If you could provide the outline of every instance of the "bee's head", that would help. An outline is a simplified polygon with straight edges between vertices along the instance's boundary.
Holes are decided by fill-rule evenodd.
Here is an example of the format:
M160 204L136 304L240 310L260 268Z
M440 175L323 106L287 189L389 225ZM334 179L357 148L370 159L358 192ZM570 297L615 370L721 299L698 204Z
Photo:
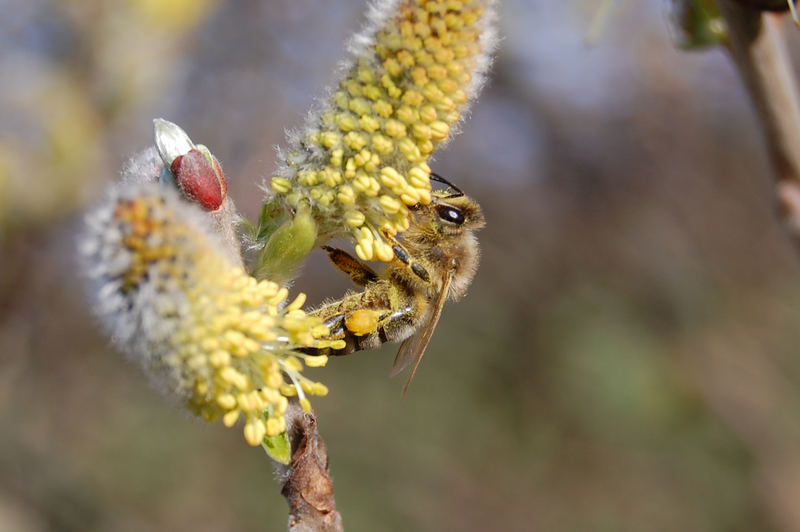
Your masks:
M437 219L444 234L457 234L482 228L485 224L485 219L477 202L467 196L457 187L436 173L431 173L431 180L447 185L446 190L434 191L432 195L432 202L430 206L434 215Z

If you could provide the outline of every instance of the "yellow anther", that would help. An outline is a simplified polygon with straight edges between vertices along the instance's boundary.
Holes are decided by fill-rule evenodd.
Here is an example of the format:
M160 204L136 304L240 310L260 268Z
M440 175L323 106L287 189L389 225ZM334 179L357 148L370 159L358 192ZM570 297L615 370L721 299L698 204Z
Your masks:
M413 81L416 85L420 86L424 86L429 81L427 73L425 68L419 66L412 69L410 73Z
M447 77L448 73L448 69L444 66L439 64L432 64L427 69L427 73L429 77L433 80L441 80Z
M355 192L351 186L347 185L342 185L344 186L339 187L337 194L337 199L341 204L346 205L350 205L354 204L356 199Z
M462 59L467 57L471 55L470 51L468 47L464 45L457 45L452 47L452 51L456 59Z
M318 325L314 326L311 330L312 335L316 338L319 338L327 336L331 333L327 326L323 324Z
M464 26L464 18L460 17L460 16L453 13L449 13L445 15L444 20L449 29L458 29Z
M354 210L350 210L345 212L345 220L348 225L355 228L360 227L364 224L365 220L365 215L360 211Z
M228 412L222 417L223 423L226 427L231 427L235 424L239 417L241 412L238 410L233 410Z
M315 381L312 385L310 394L318 396L326 396L329 391L327 387L323 384Z
M450 126L446 123L442 121L435 121L430 124L431 136L434 140L440 141L445 139L448 137L450 130Z
M431 194L430 190L418 189L417 188L417 193L418 193L420 197L420 201L423 205L427 205L430 204L431 200Z
M328 357L324 355L319 356L308 356L305 360L306 366L314 368L319 367L324 367L328 361Z
M231 394L227 393L218 396L216 400L218 405L225 410L230 410L236 407L237 402L235 397Z
M313 186L318 183L317 178L317 172L307 170L298 172L298 176L297 178L299 183L306 186Z
M356 174L356 167L355 162L352 158L348 158L345 164L345 172L344 174L346 179L352 179Z
M397 111L397 118L404 123L408 125L418 121L419 119L419 112L415 109L407 105L402 105Z
M344 82L344 85L347 91L351 96L356 97L361 95L361 85L357 80L349 79Z
M422 66L426 68L434 63L434 59L433 55L424 49L420 49L415 52L415 59L418 65Z
M440 48L435 52L434 56L437 62L444 65L448 65L448 69L450 65L454 65L459 63L454 63L455 55L452 49L446 48Z
M404 155L410 162L417 162L421 160L422 156L421 152L414 142L414 141L407 137L406 137L398 141L398 146L400 150Z
M307 413L311 411L311 405L308 399L304 397L303 397L299 399L299 403L303 411Z
M285 429L285 419L282 417L270 417L266 423L266 435L270 437L276 436L282 433Z
M283 396L288 397L292 397L297 395L296 387L292 384L283 384L280 388L280 392Z
M299 293L295 299L284 309L288 312L296 310L302 307L306 300L306 295L303 293Z
M416 166L411 168L408 173L409 181L412 186L419 188L426 189L430 188L430 169L425 169L420 166Z
M423 90L424 97L430 101L434 103L441 101L444 96L444 94L440 88L434 83L428 83Z
M219 368L229 365L231 361L231 357L229 352L224 350L216 350L210 355L208 359L209 363L212 367Z
M245 412L249 412L254 411L257 407L257 403L255 399L255 395L248 393L241 393L236 396L236 402L241 410Z
M430 105L426 105L421 107L419 112L419 116L422 121L426 123L431 123L437 119L437 113L434 107Z
M370 197L376 197L380 191L381 186L377 179L373 177L368 177L369 183L368 189L365 192L366 195Z
M359 242L355 247L356 255L362 260L367 261L372 260L373 254L372 247L372 243Z
M369 150L363 149L354 157L354 159L356 166L362 166L371 159L371 153Z
M270 404L276 404L281 396L279 391L275 389L271 388L263 388L259 390L259 394L261 395L262 399Z
M330 348L338 350L343 349L346 347L346 342L343 340L337 340L330 342Z
M371 106L370 105L369 101L363 98L355 98L349 102L349 109L354 113L359 116L363 115L369 112Z
M423 22L418 22L413 25L415 34L420 37L424 38L430 35L431 31L430 26Z
M329 187L333 188L342 181L342 176L341 172L330 167L327 167L319 173L319 178Z
M408 37L414 34L414 27L412 23L408 20L404 20L399 23L400 34L404 37Z
M368 172L372 172L376 170L380 164L381 160L377 153L372 153L368 160L364 164L364 169Z
M410 68L414 66L415 62L412 54L406 50L402 50L397 53L396 58L399 64L406 68Z
M340 113L336 115L335 121L337 125L341 130L346 132L351 131L357 128L358 124L355 118L352 114L346 113Z
M403 94L402 99L403 103L412 107L419 107L424 102L425 98L423 94L418 91L414 90L408 90ZM426 87L430 85L429 83Z
M373 243L374 248L374 252L378 259L385 262L388 262L392 260L394 256L391 246L380 240L375 240Z
M280 303L287 298L288 294L288 290L286 287L282 287L267 301L271 304L276 305Z
M455 80L447 78L442 80L438 81L438 85L442 92L451 96L455 102L461 104L466 103L466 94L462 91L459 92L459 85Z
M387 154L392 152L394 148L394 145L391 140L387 137L383 135L379 134L375 134L372 138L372 146L376 152L383 154Z
M345 143L353 150L357 151L362 149L367 143L367 137L361 133L353 132L349 132L345 137Z
M388 102L384 100L379 100L373 103L373 109L375 113L384 118L390 117L393 111L392 105ZM365 110L361 115L366 113Z
M267 431L266 426L261 419L255 418L247 422L244 427L244 435L246 442L252 446L260 445Z
M285 361L284 361L286 365L289 369L297 372L302 371L303 367L301 362L299 361L297 357L289 355L291 356L286 357Z
M367 68L360 68L358 71L358 78L361 82L366 84L372 82L374 78L373 72Z
M242 391L247 389L250 383L248 377L244 375L234 368L229 366L223 368L219 371L219 375L222 380Z
M279 416L285 413L288 406L288 401L287 396L281 396L278 398L278 402L275 405L275 411Z
M406 134L406 126L402 123L397 120L390 119L385 122L384 127L384 132L391 137L398 138L403 138Z
M427 139L431 138L432 134L431 129L428 125L421 123L415 123L412 127L412 135L418 139Z
M395 57L391 57L386 59L383 64L384 68L388 74L394 77L398 76L403 72L403 68Z
M320 134L320 141L322 145L328 148L332 148L338 144L341 138L339 134L335 132L331 131L327 131Z
M383 195L379 198L379 202L383 208L386 213L391 214L397 213L401 208L402 204L396 199L391 196L387 195Z
M349 98L347 94L342 91L338 91L334 93L333 99L335 104L339 109L344 110L348 109L349 102Z
M288 193L291 189L291 183L288 179L281 177L273 177L271 181L271 185L272 189L279 193Z
M413 189L409 189L409 192L404 193L400 195L401 200L407 205L410 206L416 205L420 199L419 193ZM407 229L407 227L400 229L401 232Z
M370 182L368 177L360 171L352 182L352 186L357 190L361 192L366 192L370 187Z
M344 151L340 148L331 151L331 155L330 160L331 165L335 167L340 167L342 163Z
M377 131L380 127L380 122L376 119L370 115L364 114L359 120L359 124L362 129L370 133Z
M363 89L363 94L368 98L374 101L380 99L382 95L380 88L374 85L366 85Z
M382 182L388 187L393 187L397 186L405 181L401 174L396 170L392 167L387 166L381 169L380 173Z

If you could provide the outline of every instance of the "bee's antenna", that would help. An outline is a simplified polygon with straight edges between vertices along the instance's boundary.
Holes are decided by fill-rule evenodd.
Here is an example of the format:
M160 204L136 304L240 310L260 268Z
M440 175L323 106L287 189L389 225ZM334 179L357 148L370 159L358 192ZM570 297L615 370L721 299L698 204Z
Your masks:
M434 172L430 172L430 179L437 182L444 184L455 192L445 197L459 197L464 196L463 191L456 186L440 175Z

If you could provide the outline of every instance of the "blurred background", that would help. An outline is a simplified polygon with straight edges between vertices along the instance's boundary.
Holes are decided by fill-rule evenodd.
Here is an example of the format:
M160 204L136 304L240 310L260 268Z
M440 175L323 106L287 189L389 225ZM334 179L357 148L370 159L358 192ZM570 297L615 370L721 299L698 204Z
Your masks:
M331 394L314 402L329 450L338 506L348 530L733 531L800 530L800 259L775 218L771 177L755 116L723 50L686 53L673 47L665 2L622 2L594 47L585 42L598 1L502 0L500 24L502 40L489 84L458 137L436 156L433 167L480 201L489 223L480 234L483 262L467 299L447 307L410 393L401 401L402 379L387 379L396 346L336 360L309 375L329 384ZM252 219L258 214L262 178L270 175L286 128L297 127L331 76L349 35L361 27L366 0L113 0L0 0L0 322L0 531L283 530L287 509L263 451L247 447L239 430L203 423L159 397L140 372L110 348L88 312L75 264L75 237L84 211L114 181L125 158L152 143L152 117L173 119L222 160L236 205ZM343 293L348 283L315 251L298 285L314 302ZM797 51L800 33L786 20L791 46Z

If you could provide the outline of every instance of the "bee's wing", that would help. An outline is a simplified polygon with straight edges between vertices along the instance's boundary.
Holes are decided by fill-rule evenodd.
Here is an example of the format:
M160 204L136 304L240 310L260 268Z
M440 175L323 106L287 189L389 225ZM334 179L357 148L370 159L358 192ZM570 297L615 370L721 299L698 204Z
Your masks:
M437 295L431 309L430 315L426 323L422 325L418 331L402 343L396 356L390 376L396 375L413 362L411 372L402 392L404 396L413 378L431 338L440 316L445 303L454 272L450 271L445 277L441 291Z

